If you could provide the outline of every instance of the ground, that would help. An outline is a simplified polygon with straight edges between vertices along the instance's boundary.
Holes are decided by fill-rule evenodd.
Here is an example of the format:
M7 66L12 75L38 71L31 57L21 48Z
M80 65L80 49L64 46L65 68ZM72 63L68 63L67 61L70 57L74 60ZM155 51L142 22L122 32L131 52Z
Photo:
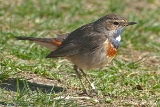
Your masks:
M101 106L104 107L108 106L121 107L125 106L138 107L160 107L160 36L160 22L159 18L160 16L159 11L160 5L159 0L149 0L143 1L135 0L129 1L131 0L94 0L90 1L82 0L81 1L77 0L72 1L68 0L29 0L25 1L21 0L0 0L0 38L1 36L0 45L0 106L57 106L55 107L64 106L76 106L93 106L97 107ZM81 85L73 69L73 64L63 58L51 59L44 59L49 54L49 50L34 43L26 41L17 41L14 36L50 37L54 37L58 34L70 32L79 27L87 23L89 23L109 13L113 13L119 15L137 23L136 25L125 28L122 33L122 41L117 54L113 61L105 66L99 69L85 71L90 79L95 85L99 93L90 98L86 95L79 95L82 91Z

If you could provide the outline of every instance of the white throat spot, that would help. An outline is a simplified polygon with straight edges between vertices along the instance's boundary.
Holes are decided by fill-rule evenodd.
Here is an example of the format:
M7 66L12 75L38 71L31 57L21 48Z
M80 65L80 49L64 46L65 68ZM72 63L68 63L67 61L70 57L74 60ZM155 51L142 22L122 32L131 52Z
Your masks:
M121 36L119 34L116 38L116 40L120 42L121 40Z

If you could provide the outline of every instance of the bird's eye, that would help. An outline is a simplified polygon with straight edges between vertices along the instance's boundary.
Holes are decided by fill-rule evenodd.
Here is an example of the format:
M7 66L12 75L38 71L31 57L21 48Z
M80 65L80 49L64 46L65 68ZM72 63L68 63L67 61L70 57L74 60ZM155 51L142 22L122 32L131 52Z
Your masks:
M118 25L120 23L116 22L113 22L114 25Z

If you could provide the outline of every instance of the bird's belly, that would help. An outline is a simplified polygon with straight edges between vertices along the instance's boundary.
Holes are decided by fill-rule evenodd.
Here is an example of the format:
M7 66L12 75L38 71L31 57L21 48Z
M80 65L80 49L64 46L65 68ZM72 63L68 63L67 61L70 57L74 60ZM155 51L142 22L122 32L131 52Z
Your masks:
M108 57L106 53L106 48L100 48L95 51L89 52L89 51L87 52L74 55L66 57L65 58L72 62L74 64L78 66L79 68L89 70L87 69L92 69L99 68L103 66L109 62L110 62L113 57Z

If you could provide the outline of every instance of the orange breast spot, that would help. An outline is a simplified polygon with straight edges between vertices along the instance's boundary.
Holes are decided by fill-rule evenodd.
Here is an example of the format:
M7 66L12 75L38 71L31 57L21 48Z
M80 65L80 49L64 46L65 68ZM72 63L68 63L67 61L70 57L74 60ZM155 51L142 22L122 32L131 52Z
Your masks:
M118 51L114 48L113 47L109 42L108 39L105 43L105 45L108 45L106 46L107 50L106 48L107 52L106 55L109 57L113 58L117 52Z
M62 45L61 44L61 42L54 40L52 40L52 44L58 46Z

